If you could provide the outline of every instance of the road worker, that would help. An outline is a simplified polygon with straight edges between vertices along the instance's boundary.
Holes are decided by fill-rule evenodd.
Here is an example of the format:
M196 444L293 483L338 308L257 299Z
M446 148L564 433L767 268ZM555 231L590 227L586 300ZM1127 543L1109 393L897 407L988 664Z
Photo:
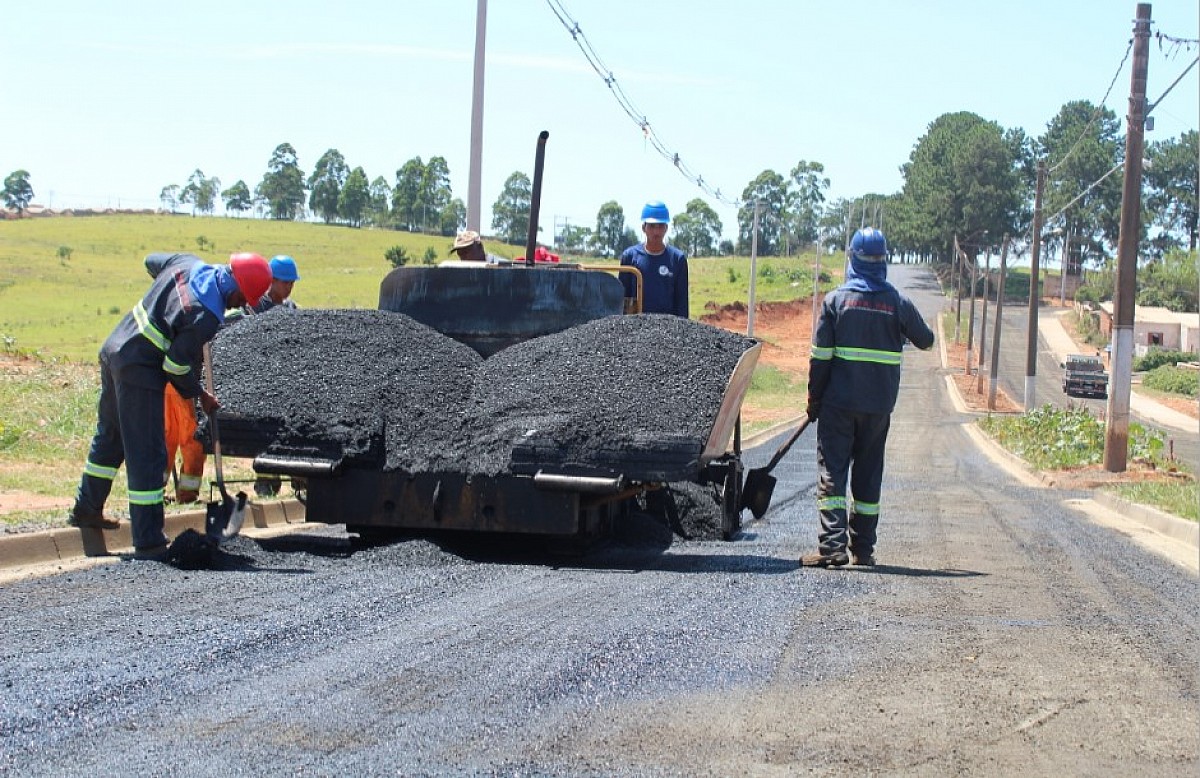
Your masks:
M886 280L888 249L883 232L866 226L855 233L851 241L845 283L825 297L811 349L807 416L817 423L818 480L817 497L820 525L817 551L801 556L801 566L823 567L847 565L874 566L886 439L899 388L902 348L907 340L922 350L933 347L934 335L911 301Z
M205 413L212 413L220 406L216 397L204 388L199 377L204 345L210 341L223 323L226 309L257 303L272 282L268 262L258 254L234 253L228 265L211 265L191 254L155 253L145 258L145 265L154 282L129 314L122 318L100 349L101 383L97 425L68 524L79 528L115 529L120 523L104 516L104 507L119 466L126 465L131 526L136 558L165 559L168 541L164 534L163 475L167 468L164 422L164 393L169 381L184 399L198 398Z
M650 201L644 206L641 214L642 230L645 236L645 242L626 249L621 255L620 265L636 267L640 272L643 284L643 313L673 314L685 318L689 317L688 271L686 255L676 247L666 244L665 239L671 220L667 206L660 201ZM625 298L636 297L636 279L632 273L622 273L620 277L625 289Z

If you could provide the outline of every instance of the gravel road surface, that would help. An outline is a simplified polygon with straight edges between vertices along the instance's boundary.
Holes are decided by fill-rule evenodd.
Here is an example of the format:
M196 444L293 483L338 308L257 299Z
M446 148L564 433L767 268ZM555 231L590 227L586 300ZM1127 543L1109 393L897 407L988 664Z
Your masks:
M1197 667L1200 589L1194 573L1143 550L1119 533L1093 524L1068 502L1088 495L1022 486L974 448L950 402L936 353L909 350L891 437L876 569L800 570L795 559L816 541L814 435L807 434L780 465L772 509L733 542L679 540L657 524L633 520L611 544L579 557L553 557L520 540L415 537L384 546L355 547L338 527L312 526L279 538L233 540L222 569L187 573L159 563L126 561L0 587L0 773L25 776L164 775L500 775L504 776L891 775L929 776L1196 775L1199 732ZM942 303L926 270L896 267L892 275L931 319ZM764 465L778 439L746 454L748 467Z

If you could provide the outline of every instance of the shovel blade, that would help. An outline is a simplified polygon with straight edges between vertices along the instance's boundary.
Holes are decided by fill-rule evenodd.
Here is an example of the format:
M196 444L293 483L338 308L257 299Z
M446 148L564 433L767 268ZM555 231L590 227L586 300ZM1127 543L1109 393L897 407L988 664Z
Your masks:
M206 503L206 516L205 533L208 537L219 541L230 523L236 504L232 499L226 498L219 501L213 501Z
M768 510L777 479L765 469L751 469L747 475L742 492L742 507L750 510L756 519L761 519Z

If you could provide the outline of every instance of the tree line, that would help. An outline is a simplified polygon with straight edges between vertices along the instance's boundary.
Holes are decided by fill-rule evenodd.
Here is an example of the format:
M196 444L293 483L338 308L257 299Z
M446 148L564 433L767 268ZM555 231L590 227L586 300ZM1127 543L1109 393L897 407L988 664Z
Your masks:
M855 227L868 223L885 229L894 253L907 260L948 261L956 243L972 258L1010 235L1019 251L1028 244L1038 164L1047 170L1043 199L1047 251L1068 251L1064 266L1071 274L1108 264L1118 238L1125 143L1119 119L1113 111L1081 100L1066 103L1036 139L969 112L945 113L931 122L902 166L902 190L827 201L830 181L821 162L801 159L784 175L766 168L741 193L736 241L722 239L723 225L712 207L699 196L674 213L672 241L692 256L747 254L753 244L762 256L790 255L810 245L838 251ZM265 174L253 190L242 179L222 190L220 180L196 169L183 185L165 185L158 196L165 211L189 205L194 213L212 214L220 199L228 212L282 220L316 217L327 223L377 227L450 236L466 225L466 207L453 193L445 157L412 158L395 171L394 184L381 175L371 179L361 166L352 169L337 149L326 150L306 177L293 146L283 142L272 152ZM1142 260L1157 260L1173 249L1196 250L1200 189L1198 136L1195 130L1145 146ZM568 225L550 241L565 252L615 256L639 239L618 202L610 200L599 206L593 226ZM522 246L527 236L533 186L528 175L517 170L507 178L493 207L492 232L498 240ZM22 211L34 196L27 171L17 170L5 179L3 197L8 208Z

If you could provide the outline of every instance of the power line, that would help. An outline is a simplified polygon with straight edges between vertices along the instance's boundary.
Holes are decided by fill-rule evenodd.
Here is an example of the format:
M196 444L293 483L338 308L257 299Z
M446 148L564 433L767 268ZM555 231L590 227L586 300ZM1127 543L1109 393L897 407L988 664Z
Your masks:
M559 0L546 0L552 11L577 44L589 63L609 88L624 112L642 131L644 137L659 154L670 163L686 178L712 197L724 204L739 208L744 204L739 200L731 200L723 195L719 189L712 186L686 164L678 152L670 151L657 135L647 117L633 105L618 83L615 75L603 62L582 31L579 25L570 15Z
M1085 138L1092 126L1103 111L1108 98L1119 76L1123 69L1133 47L1133 39L1130 39L1125 53L1103 97L1096 106L1093 114L1075 142L1059 162L1047 169L1047 176L1051 175L1067 161Z

